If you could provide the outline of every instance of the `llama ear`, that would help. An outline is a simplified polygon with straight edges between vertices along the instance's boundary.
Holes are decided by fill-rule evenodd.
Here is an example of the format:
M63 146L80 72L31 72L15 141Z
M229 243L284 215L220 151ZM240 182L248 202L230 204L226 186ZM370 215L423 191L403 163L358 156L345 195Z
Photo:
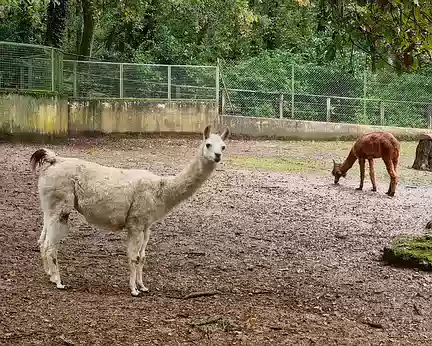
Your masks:
M204 138L206 139L210 137L210 133L211 125L208 125L204 130L203 135L204 133Z
M334 159L332 159L334 167L336 164L336 163Z
M225 141L228 137L230 134L230 130L227 126L224 131L221 135L222 140L224 140Z

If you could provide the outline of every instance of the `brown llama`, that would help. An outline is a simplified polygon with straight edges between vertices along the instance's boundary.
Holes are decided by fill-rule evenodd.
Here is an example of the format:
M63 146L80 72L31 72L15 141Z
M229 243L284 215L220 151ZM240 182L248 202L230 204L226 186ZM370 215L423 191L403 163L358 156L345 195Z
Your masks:
M390 179L390 183L389 188L386 194L390 196L394 196L398 180L397 171L396 171L400 153L400 143L390 132L372 132L359 137L353 146L348 156L342 164L338 164L333 159L333 167L332 174L334 177L334 183L338 184L340 177L346 177L346 173L353 165L357 159L359 160L360 170L360 186L355 190L362 190L365 173L365 162L367 158L369 163L370 177L373 186L372 191L377 191L376 185L376 181L373 158L382 158L386 166Z

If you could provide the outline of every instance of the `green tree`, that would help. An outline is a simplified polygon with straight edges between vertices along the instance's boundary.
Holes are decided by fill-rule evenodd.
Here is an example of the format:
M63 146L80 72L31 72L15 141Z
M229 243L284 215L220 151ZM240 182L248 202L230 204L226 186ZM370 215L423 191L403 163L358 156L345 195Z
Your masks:
M67 15L68 0L50 0L49 3L47 13L46 38L45 44L49 46L53 46L58 48L62 48L63 37L66 25Z
M327 58L333 59L337 51L346 49L346 45L352 45L358 50L366 52L372 71L385 65L389 65L400 70L409 71L416 70L421 62L430 60L432 47L432 3L428 0L315 0L320 10L319 30L328 31L332 34L333 39L327 50ZM311 5L307 0L296 0L301 5Z

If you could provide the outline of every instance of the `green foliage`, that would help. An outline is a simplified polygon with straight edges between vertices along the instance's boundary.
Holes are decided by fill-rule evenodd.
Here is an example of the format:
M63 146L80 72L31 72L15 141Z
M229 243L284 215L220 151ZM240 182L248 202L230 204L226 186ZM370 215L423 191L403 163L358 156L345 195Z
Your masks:
M9 0L0 5L0 41L10 41L28 43L43 44L44 35L45 31L44 24L46 16L45 7L48 1L40 0L27 1L21 0Z
M429 59L432 48L432 6L429 0L383 0L375 1L353 0L329 1L319 0L305 1L266 0L262 1L228 0L68 0L68 8L66 37L62 48L68 53L79 54L81 44L90 34L91 53L93 57L113 60L186 64L204 64L215 63L217 58L236 60L252 57L271 51L285 51L319 65L328 62L348 66L352 72L363 66L367 58L373 70L391 64L398 69L415 70ZM6 0L1 8L0 39L20 42L43 43L50 0ZM88 14L93 18L89 23Z
M432 32L430 28L432 24L432 6L430 0L380 0L376 1L354 0L328 1L319 0L320 14L321 19L320 23L322 30L327 30L332 33L333 41L328 47L328 58L333 59L336 51L345 49L347 44L353 44L358 50L366 51L373 70L389 64L400 70L412 71L417 69L425 59L430 60L432 47Z

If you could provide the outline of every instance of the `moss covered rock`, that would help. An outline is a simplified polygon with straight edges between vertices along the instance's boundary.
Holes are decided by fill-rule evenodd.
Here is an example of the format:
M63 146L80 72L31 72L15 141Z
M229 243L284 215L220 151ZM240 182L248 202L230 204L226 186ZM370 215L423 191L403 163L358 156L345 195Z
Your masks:
M432 271L432 234L430 231L421 236L405 235L398 236L394 238L390 246L384 248L383 256L383 260L392 265L413 268L419 268L423 270Z

